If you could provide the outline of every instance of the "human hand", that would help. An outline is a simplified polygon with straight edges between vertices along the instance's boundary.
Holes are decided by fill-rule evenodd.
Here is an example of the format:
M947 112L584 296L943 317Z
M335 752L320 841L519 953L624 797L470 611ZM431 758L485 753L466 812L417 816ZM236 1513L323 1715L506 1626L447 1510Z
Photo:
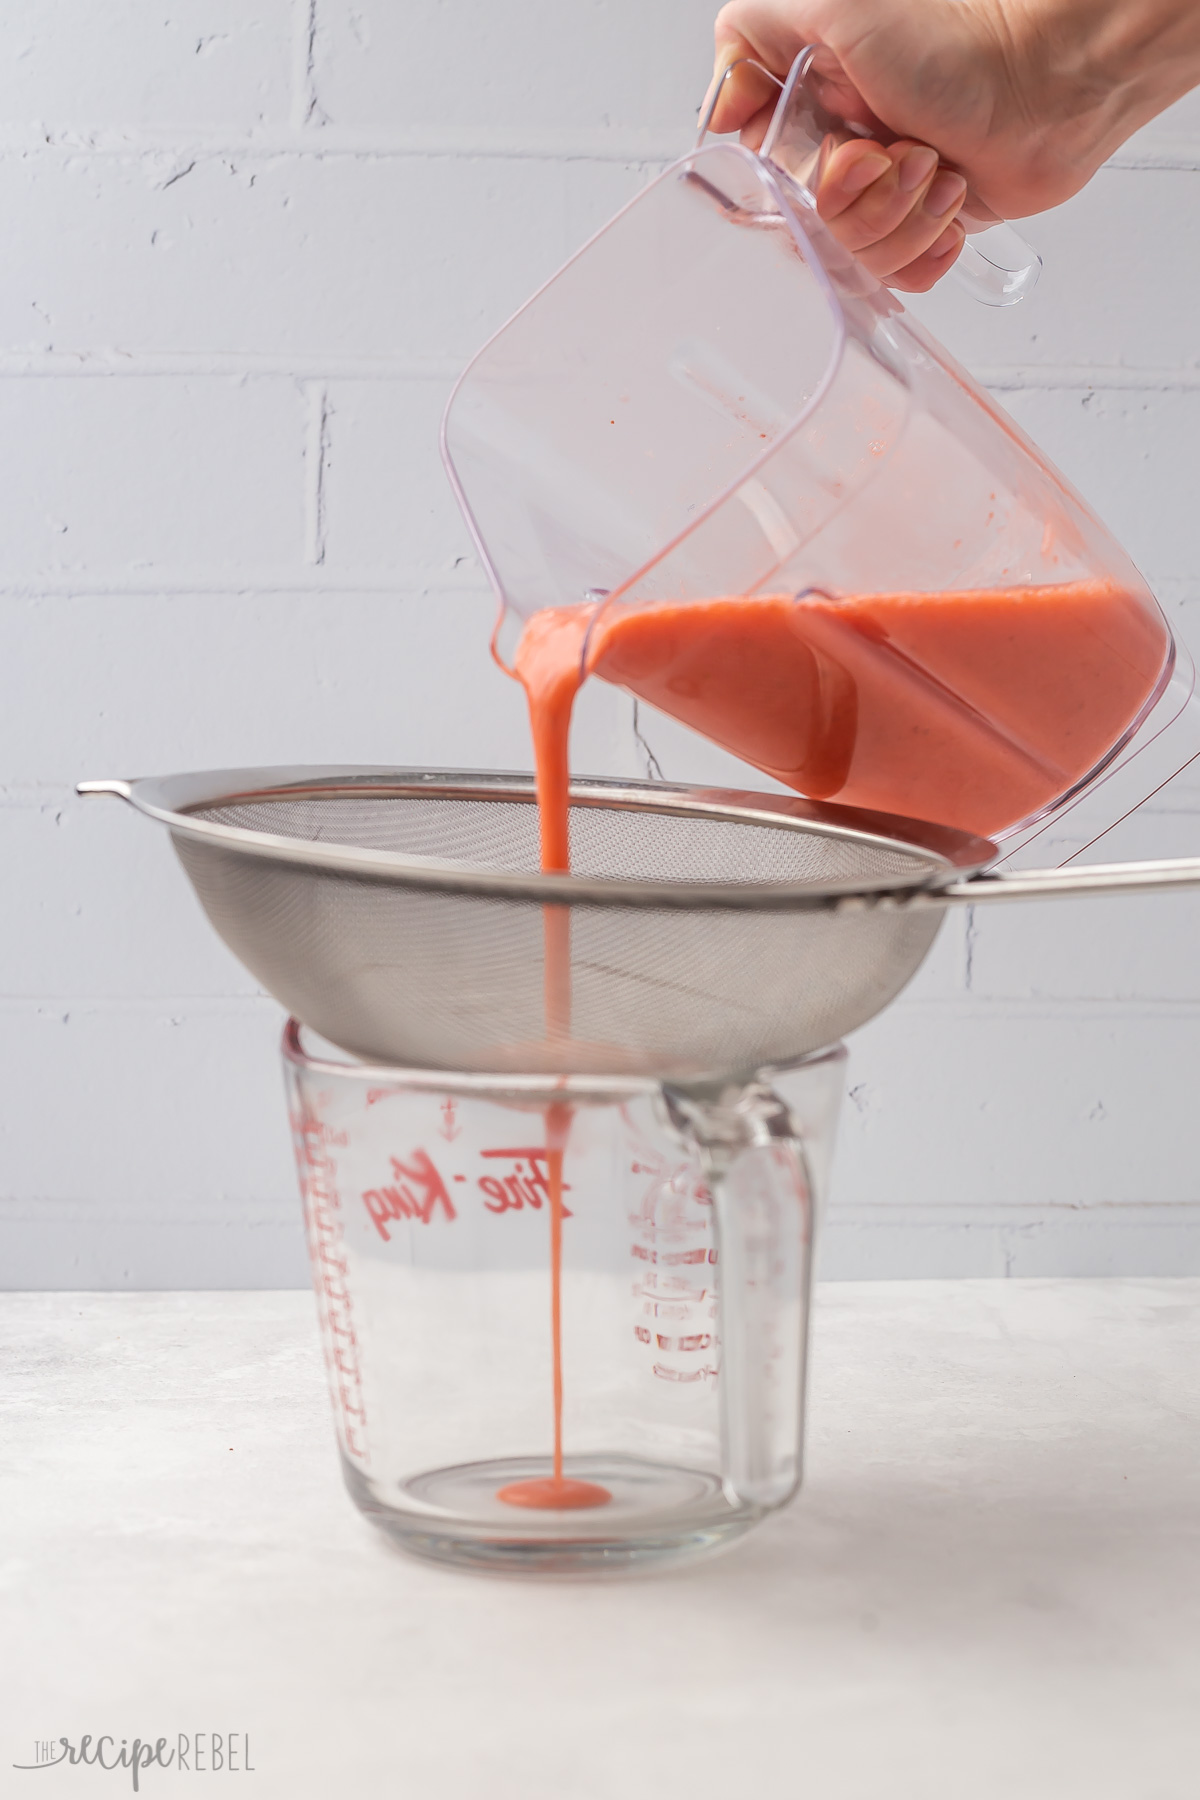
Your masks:
M910 0L729 0L718 15L715 30L717 75L742 58L755 58L781 78L805 44L822 43L810 78L824 107L873 135L841 146L827 161L817 201L834 234L894 286L927 287L953 260L954 243L938 244L958 208L952 200L935 236L924 204L955 171L966 179L968 209L977 216L1020 217L1059 203L1075 193L1134 130L1200 81L1200 7L1192 0L923 0L919 8ZM778 91L745 62L723 82L711 127L718 132L741 131L744 142L758 145ZM947 168L905 191L895 158L934 144ZM866 181L857 195L846 190L846 177Z
M964 227L955 216L967 192L967 183L959 173L940 166L937 150L902 138L886 147L875 141L854 139L835 148L824 164L815 197L818 212L836 238L879 279L905 291L926 291L953 265L964 241Z

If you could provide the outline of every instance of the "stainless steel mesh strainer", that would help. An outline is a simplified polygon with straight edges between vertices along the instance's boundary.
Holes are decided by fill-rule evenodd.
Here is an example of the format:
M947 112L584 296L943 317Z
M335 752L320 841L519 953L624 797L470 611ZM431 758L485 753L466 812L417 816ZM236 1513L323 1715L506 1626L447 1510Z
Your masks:
M1200 859L1000 876L979 873L997 856L994 845L946 828L771 795L582 779L571 786L571 876L541 875L534 785L530 776L325 767L220 771L147 780L81 782L79 792L117 795L165 825L211 923L240 960L296 1016L333 1043L372 1062L474 1071L647 1074L678 1082L731 1079L820 1049L870 1019L900 991L922 963L950 904L1200 883ZM545 1008L545 920L569 913L571 1029L547 1032Z

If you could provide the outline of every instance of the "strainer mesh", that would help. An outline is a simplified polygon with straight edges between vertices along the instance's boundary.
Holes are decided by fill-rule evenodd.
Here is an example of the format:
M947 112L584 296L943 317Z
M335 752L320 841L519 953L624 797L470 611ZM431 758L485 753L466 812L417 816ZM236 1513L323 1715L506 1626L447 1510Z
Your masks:
M717 883L809 882L842 880L921 879L934 868L933 860L910 848L745 821L620 808L589 802L569 810L572 871L584 876ZM468 799L433 796L355 794L251 799L193 810L191 816L211 822L289 837L427 857L495 871L535 872L539 865L537 810L533 803L505 798Z
M532 900L430 890L410 882L268 860L232 843L175 837L176 848L214 925L243 962L303 1022L355 1055L395 1065L556 1073L638 1072L679 1079L740 1073L824 1047L884 1007L919 964L938 928L939 911L871 908L856 912L727 909L703 903L705 883L922 882L940 865L934 857L904 844L865 840L854 833L681 813L596 799L571 806L572 869L580 876L694 883L696 906L583 903L560 909ZM427 857L484 871L537 871L538 813L529 799L476 794L344 792L254 795L190 810L191 818L275 836ZM548 1034L545 1007L546 915L569 913L571 1031Z

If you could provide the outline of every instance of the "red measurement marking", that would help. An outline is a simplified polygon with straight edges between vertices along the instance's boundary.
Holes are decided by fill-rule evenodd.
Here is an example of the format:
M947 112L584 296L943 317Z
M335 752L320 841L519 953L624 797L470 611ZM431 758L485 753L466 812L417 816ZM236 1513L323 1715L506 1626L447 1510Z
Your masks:
M716 1377L717 1370L705 1367L694 1371L681 1371L656 1363L652 1370L653 1375L660 1379L677 1384L692 1384L711 1376Z
M659 1253L642 1245L632 1244L630 1253L633 1258L669 1267L696 1265L707 1263L714 1264L718 1261L718 1253L716 1249L706 1249L702 1247L682 1252L667 1252Z
M363 1387L343 1243L342 1204L336 1183L336 1164L329 1150L345 1140L343 1134L333 1132L318 1119L306 1112L292 1114L291 1121L327 1374L341 1438L348 1454L365 1465L368 1461Z
M457 1122L457 1102L453 1097L447 1096L443 1101L439 1109L442 1116L442 1123L438 1129L440 1134L447 1142L451 1142L460 1135L461 1129Z

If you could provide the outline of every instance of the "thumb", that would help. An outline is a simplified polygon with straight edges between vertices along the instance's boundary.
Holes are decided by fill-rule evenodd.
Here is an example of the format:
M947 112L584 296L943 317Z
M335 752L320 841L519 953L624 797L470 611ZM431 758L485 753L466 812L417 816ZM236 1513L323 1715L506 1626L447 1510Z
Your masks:
M739 33L723 27L719 19L716 28L716 50L713 76L705 96L704 107L711 102L715 89L719 92L710 128L714 133L725 134L740 130L766 107L773 107L779 93L778 84L744 59L758 57L754 47Z

